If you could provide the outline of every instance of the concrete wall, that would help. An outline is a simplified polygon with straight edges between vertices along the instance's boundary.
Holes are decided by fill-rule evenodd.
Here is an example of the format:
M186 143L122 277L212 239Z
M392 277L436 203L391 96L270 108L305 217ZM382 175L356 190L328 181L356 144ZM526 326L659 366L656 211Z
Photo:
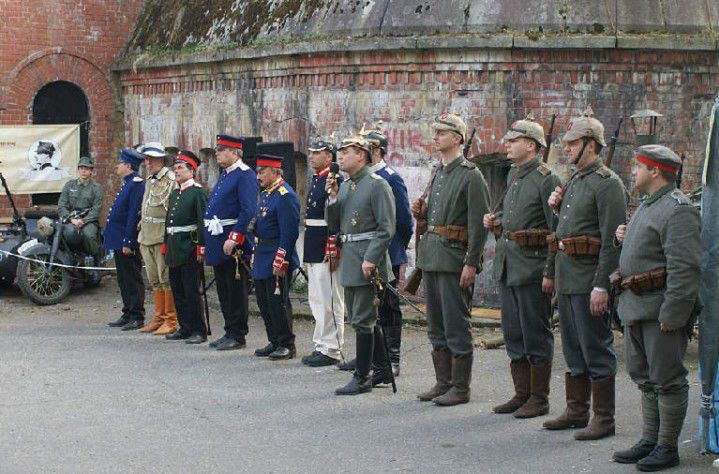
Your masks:
M590 104L611 135L620 117L627 117L636 109L653 108L671 117L659 127L662 142L687 155L685 189L696 187L706 139L706 119L719 79L717 56L714 52L688 51L473 48L465 46L461 49L441 48L418 50L325 52L215 61L123 71L121 75L125 112L126 144L152 139L195 149L210 146L215 133L264 136L266 140L293 140L299 150L305 150L311 137L336 131L343 133L381 119L390 142L389 161L404 176L412 199L421 193L429 174L432 161L429 124L434 116L445 111L460 113L477 132L477 140L473 153L480 161L501 151L500 139L510 123L532 111L546 125L552 113L558 113L557 130L565 130L568 120ZM622 131L613 166L629 185L629 169L635 136L628 125ZM488 270L480 278L479 296L491 303L495 297ZM560 174L568 174L563 158L557 152L550 161ZM487 252L487 267L491 266L491 244Z

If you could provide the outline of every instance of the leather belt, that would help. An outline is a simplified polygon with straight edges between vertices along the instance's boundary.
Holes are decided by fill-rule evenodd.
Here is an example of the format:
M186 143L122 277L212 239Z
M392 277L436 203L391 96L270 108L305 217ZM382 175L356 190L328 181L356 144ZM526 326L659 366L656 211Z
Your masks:
M468 231L467 227L461 226L452 225L442 226L436 226L430 225L427 230L428 232L443 236L447 239L457 241L466 245L468 242Z
M340 241L344 243L349 242L355 242L359 241L370 240L375 238L380 234L376 231L367 232L354 234L342 234L340 237Z
M174 226L168 227L167 226L166 231L169 235L173 235L179 233L196 231L197 229L197 225L192 224L194 225L178 226Z
M276 245L280 242L279 241L278 239L272 239L256 237L255 239L257 245Z

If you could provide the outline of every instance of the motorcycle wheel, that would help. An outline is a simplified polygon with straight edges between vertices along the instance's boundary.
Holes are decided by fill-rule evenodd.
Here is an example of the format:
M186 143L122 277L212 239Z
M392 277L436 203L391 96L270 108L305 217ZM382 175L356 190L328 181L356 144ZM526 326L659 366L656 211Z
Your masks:
M17 268L17 283L23 294L35 303L39 305L53 305L62 301L69 293L72 287L72 281L66 269L54 266L50 267L35 261L23 260L19 260ZM48 262L49 260L49 254L37 254L32 256L33 259Z

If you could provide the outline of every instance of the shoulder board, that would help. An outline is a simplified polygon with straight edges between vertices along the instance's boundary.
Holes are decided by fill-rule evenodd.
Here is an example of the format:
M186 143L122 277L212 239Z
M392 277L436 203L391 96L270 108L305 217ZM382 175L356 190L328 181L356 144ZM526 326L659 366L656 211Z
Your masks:
M477 166L473 163L465 159L464 158L460 165L471 169L476 167Z
M288 191L284 186L280 186L278 189L278 192L281 194L279 195L284 195L289 192Z
M142 177L137 176L133 178L133 182L142 182L144 181Z
M537 167L537 171L542 175L545 176L551 174L551 170L546 165L542 164L541 164Z
M677 189L676 189L669 193L669 194L678 204L683 205L691 205L691 201L689 199L681 190Z
M396 174L396 171L390 167L388 165L385 169L388 175L392 175Z
M195 182L193 186L198 188L202 188L202 185L199 183Z
M611 171L607 168L604 166L600 166L596 171L596 173L605 178L611 176Z
M379 176L375 173L371 173L370 175L373 179L382 180L383 178Z

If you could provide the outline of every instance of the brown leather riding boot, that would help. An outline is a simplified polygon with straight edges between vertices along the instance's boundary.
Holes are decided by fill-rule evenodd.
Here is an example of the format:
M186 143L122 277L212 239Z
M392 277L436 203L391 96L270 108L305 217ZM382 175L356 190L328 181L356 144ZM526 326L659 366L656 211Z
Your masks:
M575 439L580 440L598 440L615 434L615 377L611 376L605 378L591 381L592 401L593 416L588 426L575 434Z
M588 376L580 376L574 377L569 373L565 373L565 389L567 406L564 412L558 418L546 421L543 425L544 428L551 430L562 430L574 428L583 428L587 426L589 419L590 382Z
M510 364L510 370L514 386L515 392L514 396L507 402L494 407L493 410L495 413L502 414L513 413L525 403L530 398L530 364L526 359L519 361L512 361Z
M459 358L455 357L452 358L452 387L444 394L434 398L432 401L439 406L452 406L469 402L470 396L470 388L472 369L473 355Z
M514 417L519 418L530 418L545 415L549 412L549 406L548 397L550 389L551 367L551 363L543 365L531 365L531 395L525 404L522 405L519 409L514 412Z
M433 350L431 353L436 377L436 382L434 386L427 391L418 394L417 398L422 401L430 401L436 397L445 394L451 387L452 363L452 353L446 350L442 351Z
M153 333L155 335L165 335L175 333L178 329L177 313L175 308L174 299L171 290L164 290L165 307L166 317L162 326Z
M139 330L139 332L147 333L156 331L163 323L165 315L165 304L164 295L162 291L158 290L153 290L154 312L154 316L153 320Z

